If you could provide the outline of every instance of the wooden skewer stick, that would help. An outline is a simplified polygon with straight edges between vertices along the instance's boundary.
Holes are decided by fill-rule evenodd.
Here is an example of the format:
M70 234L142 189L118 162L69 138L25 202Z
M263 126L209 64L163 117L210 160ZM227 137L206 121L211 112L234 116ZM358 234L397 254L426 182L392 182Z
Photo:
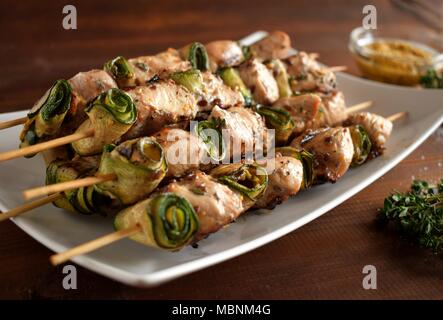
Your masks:
M329 67L328 70L331 72L337 72L346 71L347 69L347 67L345 66L331 66L333 67Z
M96 239L83 244L66 251L51 256L50 259L51 264L55 266L65 262L74 257L80 255L90 252L122 239L126 238L139 232L142 231L141 225L137 224L132 227L125 229L120 230Z
M22 148L22 149L13 150L1 153L0 154L0 162L24 156L29 155L35 154L46 150L54 148L71 143L75 141L90 137L94 135L94 130L93 129L83 132L76 133L59 138Z
M8 211L1 214L0 215L0 222L17 216L23 213L52 202L58 199L62 196L60 193L56 193L47 197L28 203L26 203L20 206Z
M408 114L408 112L400 112L396 113L386 118L392 122L394 122L402 118L407 116Z
M108 174L106 175L88 177L81 179L74 180L56 184L48 185L27 190L23 191L23 196L25 200L29 200L38 197L55 193L62 192L79 188L84 187L90 186L95 184L116 179L116 174Z
M2 122L0 122L0 130L16 126L22 124L24 124L28 118L29 117L21 117L23 118L19 118Z
M372 106L373 102L371 101L366 101L352 106L346 109L346 113L348 114L357 112L358 111L364 110Z

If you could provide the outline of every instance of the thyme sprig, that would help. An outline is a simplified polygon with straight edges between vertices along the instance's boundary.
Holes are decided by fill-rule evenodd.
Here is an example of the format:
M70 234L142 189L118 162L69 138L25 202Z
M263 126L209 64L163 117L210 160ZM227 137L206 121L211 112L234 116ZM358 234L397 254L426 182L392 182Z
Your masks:
M417 180L413 181L410 191L405 193L395 192L385 199L384 206L379 213L379 219L394 223L403 232L415 240L423 247L432 248L436 253L442 248L443 240L443 179L435 186L431 186L428 182L421 180Z
M429 69L425 75L421 77L420 82L421 85L426 88L436 89L440 89L443 88L443 77L438 74L436 70L432 69Z

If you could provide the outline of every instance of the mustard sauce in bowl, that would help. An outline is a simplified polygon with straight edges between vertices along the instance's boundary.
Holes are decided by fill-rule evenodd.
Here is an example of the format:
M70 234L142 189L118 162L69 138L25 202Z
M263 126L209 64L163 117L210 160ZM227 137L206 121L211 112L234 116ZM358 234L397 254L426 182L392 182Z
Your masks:
M362 28L357 28L351 34L350 49L357 64L364 77L374 80L389 83L401 85L412 86L418 85L422 77L426 74L427 70L434 68L434 60L438 53L437 51L421 43L395 38L390 38L374 37L371 32Z

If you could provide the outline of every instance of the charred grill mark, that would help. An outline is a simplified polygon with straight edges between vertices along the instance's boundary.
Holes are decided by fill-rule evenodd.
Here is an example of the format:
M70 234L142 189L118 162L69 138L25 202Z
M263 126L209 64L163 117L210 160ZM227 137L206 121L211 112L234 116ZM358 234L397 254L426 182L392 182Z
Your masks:
M125 157L125 158L130 159L133 153L133 148L118 148L117 150L119 153L120 154Z
M208 104L208 102L204 99L201 100L197 102L199 103L197 103L199 107L206 107Z

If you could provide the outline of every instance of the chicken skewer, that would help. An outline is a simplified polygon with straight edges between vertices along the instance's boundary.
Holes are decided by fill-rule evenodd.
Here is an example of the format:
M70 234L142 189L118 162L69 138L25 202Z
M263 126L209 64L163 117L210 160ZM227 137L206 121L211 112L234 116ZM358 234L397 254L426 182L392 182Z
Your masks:
M137 87L126 92L118 89L112 89L100 95L90 103L86 111L89 118L82 123L73 135L67 136L20 150L11 151L0 154L0 161L8 160L20 156L33 154L51 147L60 146L71 142L75 151L82 155L98 154L105 143L117 143L120 138L124 140L150 134L167 125L172 124L185 123L195 117L200 105L208 105L212 103L201 99L197 100L196 96L210 96L218 103L223 102L225 107L232 105L242 104L243 100L240 94L227 87L220 81L214 83L215 78L212 74L204 76L196 72L192 74L173 74L176 80L160 81L145 87ZM186 82L202 86L206 80L211 82L211 86L207 86L204 94L199 95L191 92L178 83Z
M273 32L263 39L251 46L241 46L237 41L224 40L214 41L204 45L198 42L191 43L178 50L171 48L163 52L153 56L144 56L127 60L121 56L109 61L105 65L105 69L113 75L120 87L127 87L142 86L156 77L163 79L167 78L174 73L187 71L191 69L197 69L201 71L205 71L209 70L215 72L222 67L239 65L253 52L256 56L266 60L270 54L280 57L286 57L291 44L288 36L282 32ZM251 52L245 56L245 51Z
M189 121L194 118L199 110L206 109L216 104L225 107L243 104L243 99L241 95L223 84L221 80L209 72L202 73L197 70L189 70L185 72L173 73L170 80L162 80L143 87L136 87L125 92L118 89L113 89L101 94L89 104L86 113L89 118L79 126L76 133L82 133L81 136L64 137L51 142L50 146L59 146L78 137L86 140L73 143L74 150L81 154L98 153L105 142L110 143L119 138L125 139L132 138L153 133L166 125ZM113 105L112 110L123 107L117 104L122 101L127 105L135 105L137 112L131 111L135 116L126 120L123 126L119 126L117 122L108 117L106 122L97 123L108 126L112 124L117 127L117 131L111 135L106 133L102 130L94 134L89 130L93 124L97 132L97 124L93 120L102 119L89 111L95 109L91 107L98 102ZM0 161L44 150L49 146L47 144L27 149L0 154ZM85 143L88 150L83 149ZM96 145L91 144L95 141Z
M117 230L116 235L124 234L133 240L148 246L175 251L189 244L195 243L234 221L238 216L254 206L260 198L265 195L268 184L268 176L264 168L252 164L233 164L219 166L208 175L201 172L197 172L178 181L174 181L149 197L133 206L123 210L115 218L114 225ZM104 240L93 242L51 257L51 261L54 265L59 264L76 255L92 251L117 239L114 235ZM302 181L301 162L291 157L290 162L295 164L291 169L291 177L298 176L291 180L290 196L297 193Z
M304 178L303 187L308 188L315 183L320 183L329 181L334 182L342 176L350 166L360 165L367 160L371 152L373 152L372 156L378 155L383 149L392 129L392 123L406 115L403 111L386 118L372 114L359 114L354 117L359 120L348 122L353 126L346 128L324 128L318 131L310 132L294 140L293 145L295 149L287 147L275 149L280 153L286 156L295 157L303 163ZM173 170L174 174L170 174L170 176L178 176L177 171L183 174L187 171L182 168L188 166L189 170L198 168L198 164L185 165L181 164L176 164L177 168ZM162 147L166 150L175 144L170 143ZM277 160L275 166L278 172L279 163ZM324 141L331 141L325 144ZM324 158L326 154L329 158ZM332 154L335 158L331 157Z

